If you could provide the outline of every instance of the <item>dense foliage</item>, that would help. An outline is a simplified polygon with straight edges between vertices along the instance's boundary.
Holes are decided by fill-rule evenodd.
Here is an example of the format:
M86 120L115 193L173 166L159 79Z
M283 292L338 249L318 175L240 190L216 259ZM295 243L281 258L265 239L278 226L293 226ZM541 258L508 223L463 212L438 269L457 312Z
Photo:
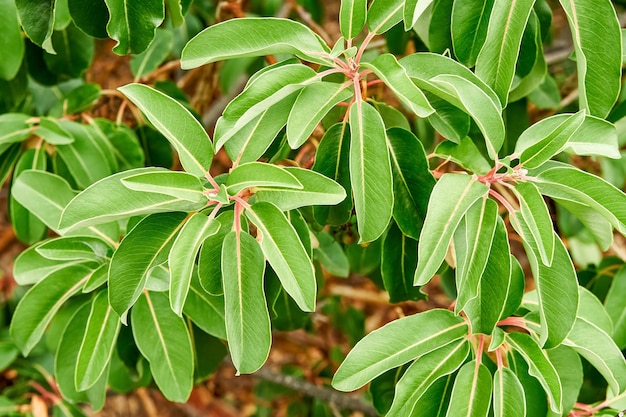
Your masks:
M295 18L244 16L240 2L218 4L238 17L206 25L202 23L216 12L211 1L0 0L0 89L0 178L10 180L9 215L17 237L29 246L15 261L13 276L27 290L10 309L10 332L2 343L1 363L58 395L50 405L57 415L81 415L80 402L102 407L107 389L125 392L154 382L168 400L185 402L195 383L207 379L228 352L237 373L254 373L265 363L271 348L273 326L286 331L306 326L326 276L368 275L388 292L391 303L427 298L424 287L435 276L455 300L449 309L437 308L395 320L359 340L333 375L332 387L344 392L368 385L376 412L389 416L613 416L626 405L626 269L613 241L626 231L625 175L622 157L624 102L621 95L622 35L614 4L606 0L397 0L342 0L339 12L340 37L330 44L306 8L318 10L317 2L291 3ZM150 75L179 58L183 71L223 61L223 93L235 92L209 136L201 118L174 82L154 82ZM112 92L82 80L94 57L94 37L115 39L114 53L128 54L135 81ZM567 99L560 101L564 74L550 73L544 50L554 38L553 11L568 20L573 50L567 70L577 81ZM29 386L17 384L2 395L0 413L17 413ZM99 99L107 94L122 98L116 121L93 116ZM280 2L252 1L250 6L260 15L280 13ZM213 172L214 155L223 149L233 164L226 172ZM299 154L314 148L315 163L305 164ZM235 93L239 74L250 74L241 93ZM372 42L384 38L383 49Z

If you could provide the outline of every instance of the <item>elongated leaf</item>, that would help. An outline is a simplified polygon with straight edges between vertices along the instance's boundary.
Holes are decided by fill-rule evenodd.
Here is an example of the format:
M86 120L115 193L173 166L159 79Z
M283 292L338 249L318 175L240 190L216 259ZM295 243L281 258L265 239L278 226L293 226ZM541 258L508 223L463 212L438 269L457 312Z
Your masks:
M0 144L4 144L20 142L26 139L30 136L32 129L32 125L28 123L29 115L18 113L6 113L1 115L0 116Z
M491 87L498 94L502 107L506 106L509 92L512 84L523 34L535 1L527 0L495 0L489 19L488 29L484 45L477 57L476 64L476 74Z
M106 29L106 25L109 19L109 12L105 0L68 0L68 9L73 21L82 31L91 36L97 38L104 38L108 37Z
M159 171L136 174L121 179L122 184L130 190L160 194L169 196L189 201L199 205L205 204L209 200L203 193L203 187L199 178L190 174L184 172L166 171Z
M86 392L79 392L76 387L75 378L78 354L90 314L90 302L79 306L69 319L61 336L56 351L54 363L54 373L56 382L60 392L66 400L76 402L87 401Z
M546 353L542 350L534 339L526 334L518 333L509 333L506 338L509 345L519 353L520 353L528 365L530 374L538 380L548 396L550 407L555 413L561 413L562 387L557 373L554 367L551 363Z
M465 65L470 68L474 66L479 53L485 42L487 35L489 19L495 0L482 0L478 1L455 1L453 6L451 26L452 40L454 48L454 53L458 60Z
M476 359L463 365L455 380L449 405L447 411L446 416L450 417L454 416L473 417L487 417L489 410L492 391L491 375L487 367L483 363L477 364Z
M524 391L522 386L515 373L508 368L500 368L495 373L493 379L493 408L495 417L514 417L526 415L526 407Z
M41 255L48 259L60 261L93 261L99 263L104 262L111 248L109 244L100 238L89 236L65 236L46 241L36 247L36 251Z
M0 25L3 29L3 35L0 41L0 78L7 80L13 79L17 74L22 63L25 51L24 42L22 38L16 5L14 1L8 0L2 0L0 3Z
M19 285L33 285L43 280L49 275L56 271L81 262L81 261L60 262L56 260L51 260L42 256L37 250L40 244L36 244L29 247L18 255L14 262L13 271L14 278Z
M353 93L343 84L324 82L317 82L304 87L299 94L289 114L289 118L287 121L287 138L290 145L294 149L299 147L307 141L317 125L322 119L335 105L352 97ZM358 2L359 0L350 0Z
M444 259L455 230L462 218L475 201L487 194L488 188L469 175L445 174L436 184L431 195L423 228L420 235L420 242L418 254L418 264L414 284L420 286L426 284L438 270Z
M351 138L350 147L350 176L355 203L355 207L360 238L360 242L372 242L382 235L391 218L393 210L393 190L392 175L386 139L384 124L378 112L368 103L357 101L350 113Z
M29 39L39 46L43 47L47 51L53 53L54 51L49 40L54 28L55 0L16 0L15 2L22 27Z
M563 342L564 345L572 347L576 351L594 366L608 382L610 387L613 392L622 392L626 387L626 360L611 338L611 336L595 324L584 318L578 317L572 329Z
M131 0L105 0L110 16L106 29L110 37L118 42L112 50L117 54L122 55L131 53L138 54L144 51L152 41L155 35L155 30L163 21L165 12L163 3L151 1L139 3L134 2Z
M224 238L229 231L233 230L234 216L233 211L226 211L217 216L216 221L220 223L220 227L217 233L206 238L203 243L199 254L198 265L198 269L199 281L202 288L208 293L215 296L223 294L221 265L222 247Z
M71 229L109 222L134 216L153 213L177 211L190 211L200 209L204 204L193 203L187 200L156 193L140 193L129 189L121 183L122 179L139 174L154 172L159 170L152 168L142 168L118 173L103 179L95 183L72 199L63 211L58 227L59 230Z
M62 77L78 78L89 68L94 57L95 48L93 39L78 29L75 25L70 23L63 31L54 31L50 39L52 48L57 52L54 54L48 53L44 53L43 57L46 66L52 73ZM45 47L47 42L44 42L44 49L50 49Z
M584 373L581 358L575 350L563 345L557 348L548 350L548 357L558 373L563 389L563 394L562 398L563 404L563 410L571 410L576 403L583 384ZM551 411L547 417L557 417L560 415Z
M58 120L50 118L41 118L36 130L35 129L35 134L43 139L48 143L52 145L67 145L72 143L74 139L64 128Z
M587 109L591 115L603 118L609 113L619 94L620 88L621 62L621 35L619 23L613 6L609 0L561 0L560 2L567 16L573 39L578 71L578 83L580 94L580 107Z
M456 96L432 82L432 79L442 74L449 75L455 75L465 79L479 88L490 98L500 113L502 109L498 96L493 90L465 66L444 55L429 53L415 53L402 58L399 62L420 89L428 91L444 99L454 105L462 109L465 107Z
M420 141L409 131L399 128L392 128L387 131L387 145L389 149L393 178L394 202L393 217L404 234L418 240L427 211L428 199L436 182L430 172L424 149Z
M467 303L465 311L471 322L473 331L490 335L498 322L502 318L506 305L511 285L512 265L506 228L502 219L498 217L488 259L480 279L478 296Z
M248 234L243 232L231 231L224 240L222 252L222 271L224 279L224 291L226 332L232 359L238 373L252 373L259 369L268 357L271 343L270 320L263 288L263 277L265 266L265 260L259 244Z
M413 285L414 272L417 264L417 241L409 237L402 233L396 223L392 222L391 226L384 237L382 245L381 266L381 273L384 286L390 297L390 302L394 303L409 300L418 300L425 297L421 290Z
M285 170L292 174L302 185L303 189L287 188L282 189L276 188L255 187L256 191L255 195L258 201L269 201L283 211L287 211L306 206L321 205L335 205L343 201L346 197L345 190L336 182L314 171L293 167L286 167Z
M217 233L220 227L220 223L202 213L194 213L187 221L181 229L174 242L168 257L171 276L170 285L170 302L173 311L179 315L181 315L192 277L196 258L202 244L206 238Z
M597 211L604 217L616 228L620 228L626 225L626 194L599 177L590 174L576 168L564 165L557 165L540 173L537 177L540 181L536 184L542 194L552 197L576 202L587 205Z
M622 308L624 297L626 297L626 268L621 267L616 274L612 285L608 292L604 303L606 311L612 320L613 330L612 338L621 350L626 346L626 310Z
M350 136L350 130L348 124L343 124L337 123L328 129L321 141L317 150L315 162L313 170L322 174L334 180L338 183L345 189L347 196L342 202L335 206L331 207L321 207L317 206L313 208L314 215L318 223L336 225L345 224L350 218L353 206L352 191L349 168Z
M234 195L247 188L264 186L269 187L277 187L298 189L302 189L303 185L299 182L295 176L282 167L265 163L257 162L251 162L234 167L229 175L226 184L229 194Z
M403 16L404 4L404 0L373 0L369 7L367 17L368 29L372 32L379 34L386 32L402 20Z
M425 11L435 2L432 0L406 0L404 7L404 21L405 31L415 26L418 20Z
M153 377L157 385L165 397L171 401L185 402L192 391L194 362L191 342L188 330L183 319L172 312L166 294L149 292L142 294L132 310L131 317L133 334L136 344L143 356L148 359Z
M140 296L145 286L149 271L167 259L171 245L183 224L186 217L186 213L163 213L149 216L140 221L123 239L112 257L109 272L109 302L120 317L124 317L125 314Z
M247 18L245 19L234 19L213 25L201 32L188 42L182 53L181 65L183 69L189 69L213 62L229 59L250 56L259 56L275 54L294 54L304 59L323 64L328 62L322 57L329 52L328 48L318 36L304 25L287 19L265 18Z
M583 110L569 117L548 133L542 128L548 119L534 125L522 133L516 145L516 152L520 153L520 164L530 169L536 168L565 148L570 139L574 137L576 133L583 124L585 120L585 111Z
M261 234L260 239L261 249L280 280L283 287L303 311L315 311L316 283L314 270L310 259L304 247L295 230L281 211L271 203L259 202L252 205L251 209L246 211L246 215L255 225Z
M225 318L225 310L224 297L211 295L206 292L201 286L195 273L191 281L188 293L183 310L184 314L196 324L200 328L207 333L221 339L226 339Z
M421 313L396 320L371 333L357 343L339 368L333 379L333 388L343 391L349 391L358 389L372 379L390 369L422 356L463 337L467 334L468 324L448 310L434 309Z
M396 389L396 393L390 409L386 415L388 417L403 417L412 415L417 411L415 407L418 401L435 381L441 377L452 373L458 369L463 363L467 357L469 352L469 344L465 341L454 342L424 355L415 361L406 371L398 383Z
M519 201L521 214L531 233L540 255L542 263L546 266L551 266L554 253L555 239L551 217L547 206L536 186L529 182L520 182L514 187L514 192Z
M173 32L166 29L156 31L154 39L146 50L140 54L132 57L130 61L130 67L131 71L135 77L135 82L156 70L170 54L173 46L174 40Z
M95 385L107 367L110 360L121 324L118 316L112 309L108 302L107 291L101 291L94 299L91 308L91 310L77 358L75 378L75 383L76 387L79 391L83 391Z
M393 55L389 54L384 54L378 56L372 63L363 63L361 67L369 69L390 88L402 103L409 109L420 117L427 117L435 111L430 104L424 94L411 80L408 75L406 70L401 66Z
M41 338L49 322L67 299L80 290L93 270L83 265L72 265L65 268L51 273L45 280L41 281L31 288L22 299L15 311L11 323L11 335L14 341L24 355L28 354Z
M518 220L522 229L523 241L533 273L537 290L541 321L541 341L546 348L558 346L564 339L570 331L574 324L578 305L578 285L575 270L566 248L559 237L555 236L554 254L552 263L549 267L540 261L539 251L528 227L518 215Z
M340 30L344 38L351 39L359 34L365 24L367 15L367 0L343 0L341 3L339 16Z
M151 123L167 138L178 153L182 166L186 171L199 177L204 177L211 165L213 153L213 147L210 139L203 127L193 115L181 104L165 94L145 85L139 84L130 84L118 89L123 93L136 105L141 109Z
M463 218L454 234L454 247L457 264L455 277L457 288L457 300L455 311L462 311L465 305L479 294L479 284L489 258L493 243L497 223L498 211L497 203L490 199L481 199L474 203Z
M47 172L39 170L27 170L22 172L12 185L11 192L14 198L29 211L36 216L52 230L57 232L63 209L72 199L76 194L65 180L57 175Z
M23 242L28 244L32 244L41 239L46 231L46 226L38 217L34 215L11 195L9 199L9 212L11 223L15 232L16 237ZM45 149L41 146L29 149L22 153L15 166L13 172L14 178L18 178L23 171L28 170L34 170L45 171L46 167L46 158Z
M349 261L341 245L331 236L323 231L315 235L320 245L313 251L315 259L321 263L322 267L332 275L340 277L349 277L350 269Z
M481 131L486 140L487 150L490 157L495 160L497 159L497 153L503 145L505 136L504 124L499 108L482 89L461 76L448 74L443 74L433 78L431 82L440 87L459 100L466 112L471 115Z

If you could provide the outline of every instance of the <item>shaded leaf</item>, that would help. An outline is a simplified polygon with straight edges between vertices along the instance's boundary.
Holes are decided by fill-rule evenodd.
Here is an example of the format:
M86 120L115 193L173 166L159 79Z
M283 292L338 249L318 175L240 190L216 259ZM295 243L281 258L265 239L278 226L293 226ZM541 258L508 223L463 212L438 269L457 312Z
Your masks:
M110 16L106 27L108 35L117 42L113 49L115 53L122 55L131 53L136 54L143 52L147 48L154 38L156 29L163 21L165 12L163 3L159 1L150 1L138 3L131 0L105 0Z
M11 80L17 75L23 60L25 52L24 43L21 34L19 18L15 2L11 0L2 0L0 3L0 25L3 29L3 35L0 39L0 78L7 80Z

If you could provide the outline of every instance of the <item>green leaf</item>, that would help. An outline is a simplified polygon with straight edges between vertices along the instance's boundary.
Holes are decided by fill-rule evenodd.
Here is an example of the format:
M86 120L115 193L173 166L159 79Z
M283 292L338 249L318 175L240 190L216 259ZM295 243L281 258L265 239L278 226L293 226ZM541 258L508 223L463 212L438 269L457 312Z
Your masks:
M22 64L25 52L24 42L21 35L20 25L17 8L15 2L11 0L2 0L0 3L0 25L3 29L3 35L0 41L0 78L7 80L11 80L16 76Z
M339 18L340 30L344 38L351 39L357 36L361 31L366 23L367 13L367 0L342 0L340 7Z
M463 310L467 303L479 295L479 285L489 259L491 250L494 245L494 234L497 228L498 206L492 199L482 199L475 202L467 211L454 234L454 252L456 257L457 267L455 275L457 290L457 301L455 307L456 312ZM504 242L499 238L500 247L496 248L501 256L503 252L501 246Z
M109 20L109 12L105 0L68 0L68 8L73 21L83 32L93 37L102 39L108 37L106 26Z
M550 407L555 413L561 413L562 388L559 377L546 352L540 348L536 341L531 336L521 333L509 333L506 337L507 343L514 349L521 354L529 367L529 373L538 380L548 396Z
M409 0L405 1L403 17L405 30L408 30L416 25L419 18L427 11L428 7L434 3L434 0Z
M542 262L545 266L551 266L554 253L555 242L554 229L551 216L547 206L542 196L536 186L531 182L518 182L513 189L513 191L519 201L521 215L532 235L532 239L536 245ZM522 235L522 238L529 239L528 237Z
M382 54L370 63L363 63L361 66L370 70L391 89L401 102L405 106L418 116L423 118L429 116L435 111L430 104L424 94L412 81L404 68L398 62L394 56L390 54Z
M200 123L182 104L159 91L142 84L130 84L118 89L123 93L136 105L141 109L151 123L167 138L178 153L183 168L188 172L199 177L204 177L211 165L213 153L213 148L210 138Z
M249 56L259 56L277 54L293 54L303 59L322 64L328 64L327 60L322 57L330 52L328 48L317 35L305 26L297 22L285 19L269 18L247 18L245 19L233 19L213 25L204 30L188 42L182 52L181 67L187 69L218 61Z
M505 130L500 108L481 88L465 78L457 75L447 74L442 74L431 79L431 83L439 87L457 99L463 109L470 114L478 126L484 137L486 142L488 153L492 160L497 160L497 153L503 145L505 136Z
M72 143L74 139L61 125L60 120L45 117L40 119L39 124L34 133L48 143L52 145L67 145Z
M86 325L76 364L75 383L76 387L80 392L88 389L98 382L108 365L115 345L121 324L118 316L112 309L108 302L108 298L107 291L101 291L94 299L91 306L91 310L88 321Z
M171 30L163 29L156 30L154 39L150 44L147 49L138 55L133 56L130 61L130 68L136 82L155 71L165 60L170 55L174 42L174 35Z
M176 236L183 225L186 218L186 213L162 213L148 216L141 220L123 239L112 257L109 272L109 302L120 317L124 317L125 314L140 296L145 286L150 270L165 261Z
M284 168L271 164L259 162L250 162L238 166L232 169L228 176L226 184L229 194L235 195L247 188L254 187L278 187L285 188L302 189L303 185L298 181L296 177Z
M42 242L36 249L37 252L48 259L60 261L93 261L99 263L104 262L111 248L109 244L100 238L89 236L64 236Z
M380 237L386 228L391 218L393 210L393 190L392 175L384 125L379 113L369 104L358 100L350 112L351 141L350 146L350 175L360 237L360 242L371 242Z
M471 138L466 136L457 143L450 141L442 141L435 149L433 154L442 159L449 159L453 162L472 172L479 174L485 174L492 168L491 164L478 148Z
M547 266L539 260L539 251L530 231L522 218L518 215L517 220L514 225L518 230L518 221L522 230L523 242L533 273L537 290L541 322L541 343L547 348L558 346L568 334L574 324L578 307L578 284L575 270L566 248L559 237L555 236L554 254L551 266Z
M203 193L204 189L199 178L193 175L184 172L164 171L158 171L142 173L125 177L121 179L121 183L130 190L142 192L161 194L172 197L191 202L200 206L206 204L208 199Z
M10 329L12 338L23 354L27 355L41 338L47 326L60 307L74 294L80 290L91 274L92 270L82 265L72 265L54 272L31 288L21 300L13 315Z
M108 271L109 265L108 263L104 263L97 268L92 274L89 279L85 284L82 290L83 293L88 293L93 291L105 284L108 280Z
M269 353L271 342L270 320L263 288L263 276L265 268L265 259L260 247L253 237L244 232L231 231L224 240L222 255L222 267L224 291L226 328L232 360L238 373L252 373L259 369L267 359Z
M332 275L340 277L348 277L350 272L350 268L348 259L342 247L332 236L322 230L321 232L315 235L318 241L318 247L315 248L313 253L316 260L320 262L323 268Z
M254 203L246 212L247 217L254 223L260 233L260 246L265 256L280 280L283 287L303 311L315 311L316 283L314 269L310 259L302 243L295 230L282 212L273 204L265 202Z
M25 207L12 195L9 197L9 212L11 223L15 232L16 237L21 241L28 244L32 244L41 239L44 235L47 229L45 224ZM43 145L38 147L29 149L22 153L17 162L14 168L13 177L17 179L26 170L37 170L44 171L46 168L46 154Z
M298 148L306 142L313 132L318 124L331 109L340 102L345 101L353 96L353 92L347 88L347 84L341 84L321 81L306 86L300 92L289 113L289 117L287 121L287 139L290 146L294 149ZM360 0L349 0L358 2Z
M313 170L335 181L341 185L346 192L347 196L342 202L332 207L325 207L315 206L313 210L316 221L320 224L340 225L346 223L350 218L353 206L352 191L349 168L350 136L350 130L348 124L337 123L327 130L320 143L317 150Z
M462 63L470 68L474 66L479 53L485 42L487 35L489 19L495 0L482 0L478 1L455 1L453 5L451 29L455 57Z
M446 416L486 417L489 411L492 391L491 374L485 365L473 360L462 366L455 380L449 405L447 411Z
M622 228L626 223L626 194L599 177L567 165L556 165L536 175L538 180L535 184L541 193L550 197L577 202L593 208L598 212L616 228Z
M449 76L455 75L464 79L480 89L491 99L493 105L489 104L488 107L495 106L499 114L502 109L498 96L491 88L466 67L450 58L443 55L431 53L415 53L402 58L399 62L405 69L409 75L420 89L427 91L449 102L460 109L464 109L464 106L457 96L442 88L432 81L436 77L443 75Z
M507 104L509 92L511 88L523 34L533 7L534 1L502 0L495 0L489 19L488 29L484 44L477 57L476 64L476 75L490 85L497 94L503 107Z
M214 221L212 217L207 216L202 213L194 213L187 221L181 229L173 244L168 257L171 276L170 285L170 301L172 309L176 314L181 315L192 277L196 258L202 244L206 238L217 233L220 227L220 223Z
M138 174L154 172L160 170L152 168L142 168L118 173L98 181L76 196L64 209L58 228L61 230L78 228L146 214L164 212L179 211L191 211L200 209L205 204L199 204L162 194L148 193L141 193L130 190L122 184L121 180ZM102 196L108 196L104 200Z
M403 16L404 4L404 0L373 0L369 7L367 17L368 28L371 33L382 34L390 29L402 20Z
M547 131L544 126L547 126L549 118L537 123L522 133L516 145L516 151L520 156L520 164L529 169L537 168L565 148L567 143L574 137L576 133L585 121L585 109L568 117L551 131Z
M399 128L387 129L387 145L389 149L393 178L394 200L393 217L404 234L418 240L427 211L428 199L436 182L431 174L423 146L416 136L409 131Z
M526 407L524 390L516 374L508 368L499 368L495 373L493 377L493 408L495 417L514 417L526 415Z
M184 402L189 398L193 385L194 358L189 333L184 320L171 311L167 296L162 293L147 292L141 294L131 313L132 329L136 344L142 355L148 359L153 377L160 390L169 401Z
M562 405L563 411L570 410L574 407L582 387L584 374L581 359L576 351L568 347L562 345L555 349L551 349L547 352L550 360L557 372L563 388ZM547 417L558 417L562 415L550 411Z
M256 191L255 195L258 201L269 201L283 211L287 211L306 206L333 205L341 203L346 197L346 192L338 183L314 171L295 167L286 167L284 169L295 177L302 186L302 189L290 188L266 188L263 186L255 187Z
M502 319L511 285L512 265L508 237L504 223L500 217L496 217L497 222L488 258L480 278L478 296L467 303L465 310L470 320L474 332L490 335L498 322Z
M621 34L620 27L615 10L611 2L607 0L561 0L560 2L567 16L573 39L578 72L578 86L580 93L580 106L588 111L592 115L604 118L611 110L620 92L622 59L621 54Z
M224 238L229 231L233 230L233 226L234 218L233 211L226 211L217 216L216 220L221 225L218 231L204 240L199 256L198 263L198 272L200 285L206 292L212 295L223 295L221 264L222 248Z
M106 29L110 37L118 42L112 51L120 55L131 54L129 53L138 54L144 51L150 44L154 38L156 29L163 22L165 12L163 3L160 1L146 1L139 3L129 0L105 0L110 16Z
M54 373L56 382L60 392L66 400L77 402L84 402L87 400L85 392L79 392L76 387L75 380L75 374L80 346L89 317L90 311L90 303L85 303L73 312L72 316L68 319L56 349L54 361Z
M593 365L607 381L613 393L622 392L626 389L626 360L618 347L613 341L610 334L608 334L594 323L582 317L578 317L571 331L564 340L563 344L571 347Z
M428 311L396 320L371 333L358 342L341 365L334 377L332 384L334 388L343 391L355 390L364 385L372 379L388 370L401 365L466 336L468 331L468 326L466 322L449 311L440 309L433 309Z
M188 294L186 298L183 313L205 332L221 339L226 339L225 316L225 304L223 296L216 296L208 294L201 286L196 273L194 274L191 281ZM218 266L222 267L220 262ZM220 248L220 256L221 254L221 246Z
M17 256L14 262L13 269L13 274L14 278L19 285L32 285L44 280L47 276L56 271L81 262L81 261L60 262L56 260L52 260L44 257L36 251L41 243L30 246Z
M438 270L444 259L454 233L463 216L476 201L487 194L488 188L473 177L468 175L450 174L444 174L434 187L429 203L426 218L420 236L420 242L418 254L418 265L415 274L414 285L425 285Z
M0 115L0 144L5 144L21 142L29 137L32 131L32 125L28 121L30 117L29 115L18 113L7 113Z
M95 48L93 39L78 29L75 25L70 23L68 27L61 31L54 31L50 39L52 46L56 52L55 54L45 53L43 57L47 68L54 74L71 78L76 78L81 76L90 66L94 57Z
M408 300L416 301L425 297L418 287L413 286L414 273L417 263L417 241L405 235L399 228L395 222L392 223L383 239L382 245L381 266L381 273L384 286L390 297L390 302L395 303Z
M54 52L50 43L49 39L52 34L54 25L54 12L55 0L14 0L16 5L22 27L27 36L34 43L50 52Z
M418 401L427 392L428 388L432 386L434 382L443 376L451 374L461 366L469 354L469 344L464 340L460 342L454 342L440 348L422 356L413 362L413 363L406 371L396 386L396 393L391 407L386 415L388 417L402 417L414 415Z
M626 346L626 311L623 307L623 301L626 296L626 268L622 267L616 272L612 285L608 292L604 303L606 311L611 318L614 330L612 335L613 339L620 349L624 349Z

